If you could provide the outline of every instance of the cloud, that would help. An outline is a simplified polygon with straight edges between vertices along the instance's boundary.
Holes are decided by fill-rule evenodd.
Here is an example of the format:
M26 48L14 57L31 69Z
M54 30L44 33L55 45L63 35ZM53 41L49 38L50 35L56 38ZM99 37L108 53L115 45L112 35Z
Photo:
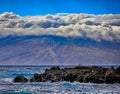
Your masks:
M22 36L27 35L36 35L49 34L53 35L70 36L75 36L89 38L96 40L106 40L111 41L115 40L119 41L120 39L120 15L118 14L114 15L116 14L97 15L85 14L62 14L50 15L50 14L43 16L30 16L22 17L11 12L6 12L2 14L0 14L0 34L1 36L16 35Z

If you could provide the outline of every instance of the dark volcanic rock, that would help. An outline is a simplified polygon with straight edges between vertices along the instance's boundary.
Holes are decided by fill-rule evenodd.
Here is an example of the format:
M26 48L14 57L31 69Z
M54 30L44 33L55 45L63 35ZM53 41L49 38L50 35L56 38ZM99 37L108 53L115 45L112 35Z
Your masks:
M115 68L108 69L110 68L104 68L96 66L89 67L83 66L79 66L81 65L77 66L74 68L67 68L61 69L57 66L58 67L53 67L50 69L46 69L44 73L40 74L35 73L33 77L30 80L30 82L44 82L49 81L53 82L64 81L74 82L75 81L83 83L83 82L86 83L90 82L93 83L120 83L120 68L114 69ZM22 76L18 76L12 81L15 82L27 82L28 80L28 79Z
M20 75L16 76L13 80L13 82L28 82L28 79L23 76Z
M116 74L117 70L116 72L114 69L111 69L107 70L107 71L105 75L105 82L108 83L120 83L120 75Z
M116 74L120 75L120 65L116 70Z
M33 77L33 78L30 79L30 82L41 82L42 80L42 78L40 74L35 73Z
M104 82L104 78L103 80L101 76L98 76L93 74L89 74L85 76L83 82L87 82L88 84L88 82L97 83L103 83Z

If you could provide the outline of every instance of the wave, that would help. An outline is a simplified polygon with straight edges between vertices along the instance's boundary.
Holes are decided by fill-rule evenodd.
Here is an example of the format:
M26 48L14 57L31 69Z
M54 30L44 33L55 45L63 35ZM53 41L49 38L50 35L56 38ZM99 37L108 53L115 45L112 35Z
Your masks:
M1 78L0 81L0 86L1 84L5 84L14 83L12 82L13 78Z
M3 77L1 78L0 79L0 94L120 94L120 84L98 84L90 83L86 83L72 82L74 83L66 82L36 82L20 83L13 83L12 81L15 75L18 75L15 73L21 74L21 73L27 76L30 76L25 74L29 74L32 75L32 73L36 73L37 72L39 73L41 71L45 71L43 70L47 68L45 67L36 67L38 68L34 67L19 67L21 68L15 67L11 67L5 68L7 67L1 67L0 77ZM6 72L3 72L4 71Z
M4 83L6 84L0 84L0 93L1 94L2 91L3 92L8 92L6 93L2 93L3 94L13 94L17 93L22 94L120 94L119 91L120 93L120 84L101 84L85 83L80 83L76 82L72 83L68 82L53 82L55 83L47 82L41 82L25 83L11 83L12 78L5 78L0 80L5 82L2 83L6 82ZM7 83L8 81L8 85ZM12 92L14 93L11 93Z

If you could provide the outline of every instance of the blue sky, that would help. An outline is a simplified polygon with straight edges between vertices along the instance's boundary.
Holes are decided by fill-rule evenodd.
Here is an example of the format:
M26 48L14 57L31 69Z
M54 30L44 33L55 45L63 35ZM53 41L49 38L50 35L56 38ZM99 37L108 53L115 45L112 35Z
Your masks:
M43 15L48 14L65 13L81 13L98 14L110 14L108 13L115 14L119 14L120 12L120 0L0 0L0 13L7 12L13 12L22 16L31 15Z

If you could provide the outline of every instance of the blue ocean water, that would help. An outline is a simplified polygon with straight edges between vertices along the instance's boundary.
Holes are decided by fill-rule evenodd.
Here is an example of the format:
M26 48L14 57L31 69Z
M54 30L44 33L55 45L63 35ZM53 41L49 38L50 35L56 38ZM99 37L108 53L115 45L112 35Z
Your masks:
M0 66L0 94L120 94L120 84L101 84L85 83L73 82L75 83L65 82L53 82L55 83L47 82L41 82L23 83L13 83L12 81L15 76L16 78L16 75L20 74L26 77L32 77L34 73L42 73L44 72L46 68L51 68L51 66ZM65 67L66 66L61 66L61 68ZM72 67L74 66L70 66L68 67ZM108 66L103 66L106 67Z

